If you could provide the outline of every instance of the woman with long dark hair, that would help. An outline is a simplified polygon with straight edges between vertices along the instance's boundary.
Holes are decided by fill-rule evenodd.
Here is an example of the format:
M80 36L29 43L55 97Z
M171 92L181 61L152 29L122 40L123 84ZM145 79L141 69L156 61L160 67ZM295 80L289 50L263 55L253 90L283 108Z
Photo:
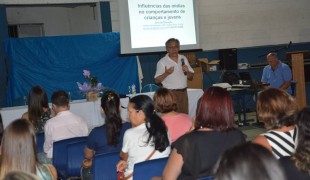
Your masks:
M84 151L85 158L82 164L82 175L83 179L92 179L90 170L92 165L92 160L95 154L98 153L116 152L120 151L122 143L124 132L130 127L130 123L126 122L126 123L123 122L120 115L120 96L113 91L108 91L103 94L101 101L101 107L104 113L105 117L105 124L101 126L95 128L90 132Z
M234 128L234 114L232 101L229 92L222 88L218 87L210 87L206 92L205 90L198 108L198 112L194 122L193 131L182 136L178 140L174 142L174 148L170 156L163 173L163 179L167 180L178 179L197 179L212 175L212 169L218 159L224 151L238 144L245 142L245 138L241 131Z
M303 180L310 179L310 107L305 107L297 116L296 121L298 129L298 143L296 151L291 157L284 157L280 158L280 163L282 164L283 168L288 180L293 179Z
M34 127L36 132L43 132L44 130L44 126L47 120L49 120L52 116L52 112L48 105L48 98L46 93L44 89L40 86L35 86L31 88L31 89L28 96L28 112L27 112L22 115L22 119L24 119L28 120L32 123Z
M23 119L17 119L10 124L5 130L2 140L1 149L0 177L0 179L3 179L5 175L12 171L22 171L30 173L37 175L41 179L50 180L57 179L57 174L56 170L53 165L49 164L42 164L38 162L36 150L36 145L35 138L36 138L34 129L31 123Z
M166 157L170 154L170 142L165 124L162 120L156 113L152 100L149 96L145 95L139 95L130 99L128 106L128 115L130 120L133 127L125 132L122 150L120 154L122 160L117 164L117 172L124 172L124 176L128 179L132 179L132 173L134 170L133 168L136 163L144 161L150 159L155 159L159 158Z

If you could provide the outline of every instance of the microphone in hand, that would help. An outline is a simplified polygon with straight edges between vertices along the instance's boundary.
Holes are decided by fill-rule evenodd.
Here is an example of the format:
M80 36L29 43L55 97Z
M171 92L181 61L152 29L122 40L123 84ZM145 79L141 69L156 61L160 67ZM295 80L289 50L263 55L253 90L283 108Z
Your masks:
M182 66L182 68L185 64L183 57L181 60ZM187 72L184 71L184 75L187 76Z

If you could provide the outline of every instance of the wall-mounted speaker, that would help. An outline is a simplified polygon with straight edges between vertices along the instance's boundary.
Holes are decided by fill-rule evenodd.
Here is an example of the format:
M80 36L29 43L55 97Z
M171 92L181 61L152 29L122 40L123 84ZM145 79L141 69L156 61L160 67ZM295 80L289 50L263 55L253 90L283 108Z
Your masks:
M223 70L233 70L237 69L237 49L235 48L231 48L233 49L220 49L219 52L220 68Z

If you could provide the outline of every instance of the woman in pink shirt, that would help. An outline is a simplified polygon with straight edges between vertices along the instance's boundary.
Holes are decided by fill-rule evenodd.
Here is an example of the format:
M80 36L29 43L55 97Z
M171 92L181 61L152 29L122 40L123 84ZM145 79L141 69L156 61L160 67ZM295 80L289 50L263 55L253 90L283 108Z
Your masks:
M154 95L154 98L153 98L155 106L155 110L160 113L161 113L161 117L165 123L168 129L171 139L172 143L176 140L181 136L190 130L192 123L191 119L187 114L179 113L177 112L177 108L176 99L173 93L169 90L165 88L159 88Z

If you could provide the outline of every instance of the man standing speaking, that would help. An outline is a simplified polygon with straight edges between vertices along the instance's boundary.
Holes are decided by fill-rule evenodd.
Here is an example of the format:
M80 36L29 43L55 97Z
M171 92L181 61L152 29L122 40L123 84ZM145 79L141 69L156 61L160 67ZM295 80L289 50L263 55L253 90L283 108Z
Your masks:
M174 38L170 38L172 39L167 40L166 45L167 54L161 59L158 61L157 66L156 73L154 77L155 79L155 83L162 83L163 87L169 89L173 92L176 97L177 102L178 112L188 114L188 105L187 84L187 80L193 80L194 70L190 66L188 61L185 56L179 54L180 44L179 40Z

